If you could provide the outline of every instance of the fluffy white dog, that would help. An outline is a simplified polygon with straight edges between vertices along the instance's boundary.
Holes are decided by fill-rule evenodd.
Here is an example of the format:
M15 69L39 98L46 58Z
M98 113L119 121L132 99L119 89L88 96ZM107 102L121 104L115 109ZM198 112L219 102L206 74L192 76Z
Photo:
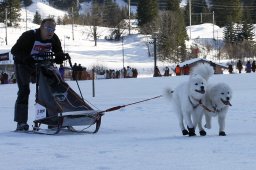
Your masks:
M223 83L217 83L219 84L208 86L208 87L206 91L206 94L202 101L202 107L198 108L198 110L201 110L201 115L199 115L200 119L201 119L198 123L199 130L201 131L203 130L202 123L202 115L205 115L205 122L206 120L205 128L211 129L211 121L212 117L218 117L219 131L219 135L222 136L226 136L225 129L225 121L228 110L231 105L230 101L232 98L232 91L230 87L227 84Z
M214 72L213 67L208 64L197 64L192 70L188 81L181 84L173 91L169 89L167 91L167 97L172 99L178 116L179 121L179 125L183 135L187 135L192 136L196 135L194 125L197 125L199 119L197 116L199 115L193 113L197 107L199 107L201 99L204 97L208 79ZM186 128L184 125L184 120L187 126ZM192 122L192 118L193 120L195 123Z

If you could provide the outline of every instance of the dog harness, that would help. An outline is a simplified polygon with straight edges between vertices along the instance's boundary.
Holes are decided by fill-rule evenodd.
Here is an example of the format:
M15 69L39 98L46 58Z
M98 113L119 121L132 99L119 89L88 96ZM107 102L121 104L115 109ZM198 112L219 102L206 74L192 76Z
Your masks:
M195 100L199 102L198 103L198 104L195 105L192 101L189 95L188 97L189 101L193 108L194 109L195 109L200 105L201 101L201 100L198 101L198 100L192 97L194 101Z

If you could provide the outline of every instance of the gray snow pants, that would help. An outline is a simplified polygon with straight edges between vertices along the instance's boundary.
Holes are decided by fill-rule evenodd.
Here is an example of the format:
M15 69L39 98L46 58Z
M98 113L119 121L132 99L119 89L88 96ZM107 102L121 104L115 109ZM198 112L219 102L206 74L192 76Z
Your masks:
M15 64L16 80L17 78L18 91L17 95L18 95L16 100L14 114L14 121L21 123L27 123L28 117L28 102L29 98L30 90L29 84L31 79L31 75L36 71L31 66L19 64Z

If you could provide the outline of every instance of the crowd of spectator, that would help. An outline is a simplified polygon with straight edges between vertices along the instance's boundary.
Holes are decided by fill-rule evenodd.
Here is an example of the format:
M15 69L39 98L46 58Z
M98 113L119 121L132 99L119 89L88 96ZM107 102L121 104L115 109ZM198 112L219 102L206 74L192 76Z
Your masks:
M15 73L12 73L10 77L7 72L2 71L0 75L0 83L3 84L16 83L16 78Z
M106 79L111 79L126 78L137 78L138 76L138 72L136 68L132 68L129 66L128 65L125 69L125 67L120 70L112 70L114 69L105 70L104 73Z
M85 79L82 77L84 71L85 73L86 71L86 67L82 67L81 64L78 64L78 66L76 62L73 66L72 75L72 79L75 80L81 80Z
M136 68L132 68L128 66L120 70L109 69L101 71L101 75L104 75L104 78L107 79L130 78L137 78L138 76L138 72ZM162 75L158 67L156 66L154 73L154 77L168 76L172 76L172 73L175 73L176 76L183 75L189 75L190 69L189 65L187 64L182 67L178 64L175 68L170 68L166 66L163 70L163 74ZM245 72L248 73L255 72L256 70L256 65L254 59L252 62L248 60L247 62L243 62L240 60L236 61L238 62L233 62L230 64L228 64L228 72L231 74L235 73L234 72L234 65L238 72L239 73ZM71 79L72 77L72 80L87 80L92 79L92 73L87 71L86 67L82 67L81 64L79 64L75 63L73 67ZM3 71L1 71L0 78L0 84L16 83L16 78L15 73L13 73L9 74ZM59 72L62 78L64 79L65 73L65 69L63 65L61 64L59 68Z
M244 72L245 71L247 73L255 72L256 70L256 66L255 61L252 61L252 64L250 60L248 60L245 64L240 60L238 60L236 64L236 68L238 71L238 73L242 73L243 69L245 68ZM228 71L230 74L234 73L233 65L232 63L228 65Z
M187 64L182 67L181 68L179 64L177 65L176 65L175 69L172 69L172 71L176 74L174 75L179 76L183 74L184 75L189 75L190 69L189 65ZM169 68L169 67L166 66L163 71L164 71L164 74L162 75L158 67L156 65L154 73L154 77L168 76L172 76L172 74Z

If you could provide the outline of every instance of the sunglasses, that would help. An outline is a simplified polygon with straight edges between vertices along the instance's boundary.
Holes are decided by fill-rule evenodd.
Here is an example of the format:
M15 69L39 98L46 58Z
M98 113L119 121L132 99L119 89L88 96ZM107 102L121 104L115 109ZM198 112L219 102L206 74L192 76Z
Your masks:
M43 27L46 29L48 33L52 33L55 32L55 29L50 27L45 27L47 26Z

